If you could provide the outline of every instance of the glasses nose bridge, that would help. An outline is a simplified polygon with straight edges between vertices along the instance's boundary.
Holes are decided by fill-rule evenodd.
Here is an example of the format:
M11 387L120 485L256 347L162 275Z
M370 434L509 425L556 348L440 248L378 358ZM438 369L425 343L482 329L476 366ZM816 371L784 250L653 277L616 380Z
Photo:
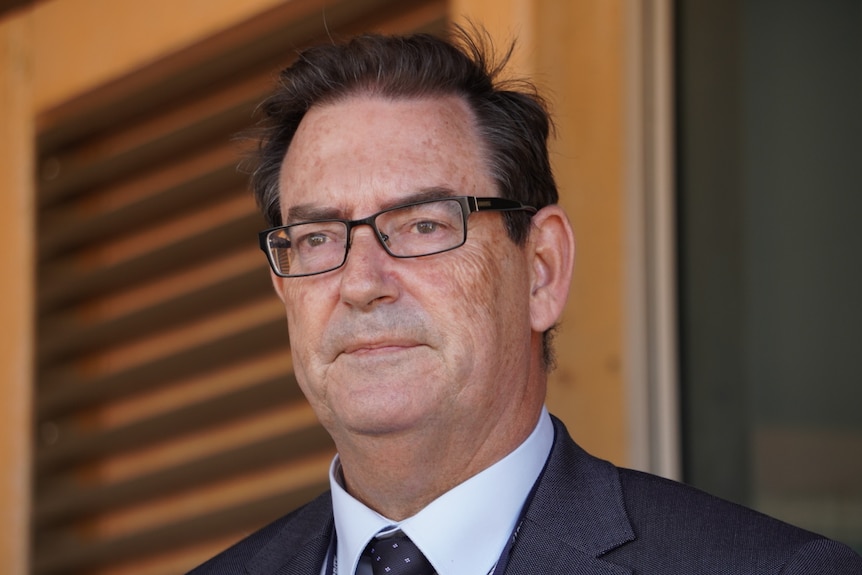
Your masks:
M367 226L371 228L374 236L383 249L388 253L390 253L386 241L389 237L378 229L376 222L376 218L381 214L377 213L362 219L347 221L347 236L346 249L348 254L353 242L353 230L362 226Z

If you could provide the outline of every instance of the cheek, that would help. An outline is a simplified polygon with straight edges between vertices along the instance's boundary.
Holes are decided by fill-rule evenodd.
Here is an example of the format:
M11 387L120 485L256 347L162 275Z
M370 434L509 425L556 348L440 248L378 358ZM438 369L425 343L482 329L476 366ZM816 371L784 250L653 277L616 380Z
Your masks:
M499 265L487 254L480 254L468 252L461 265L456 268L453 277L461 297L457 299L472 310L472 314L481 317L490 317L494 312L494 308L498 293L499 281Z
M520 305L519 300L526 302L528 291L528 281L517 272L517 250L513 245L510 251L499 250L481 251L464 246L457 264L440 277L447 277L450 284L444 293L437 296L438 301L448 315L450 329L457 330L458 339L471 342L474 348L492 347L490 355L494 356L504 349L504 341L507 335L518 331L520 325L529 326L528 310L526 304Z
M320 341L323 329L327 323L328 311L327 300L324 294L328 293L322 286L312 285L299 285L309 283L297 278L297 281L284 291L284 299L291 350L295 370L300 372L304 368L309 368L315 350L320 348Z
M507 254L503 250L471 251L464 246L458 265L439 273L449 284L446 290L436 294L435 303L443 309L435 319L442 329L446 344L450 381L458 399L452 406L463 405L474 411L479 406L489 406L514 395L511 386L521 385L523 369L529 353L529 346L524 346L530 339L529 309L524 302L528 297L530 282L519 279L517 250L513 245Z

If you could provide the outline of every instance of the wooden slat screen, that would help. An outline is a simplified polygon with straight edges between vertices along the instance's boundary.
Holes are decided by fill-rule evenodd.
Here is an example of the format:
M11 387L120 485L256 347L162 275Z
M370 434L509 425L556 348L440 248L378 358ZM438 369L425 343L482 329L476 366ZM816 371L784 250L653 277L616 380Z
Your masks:
M265 259L256 246L256 232L264 225L247 190L246 177L235 168L244 143L233 137L250 125L254 107L271 87L274 71L286 64L297 48L330 35L346 35L365 30L396 32L443 29L447 15L443 0L306 0L293 2L40 117L39 151L37 426L35 432L34 574L179 574L245 534L315 496L327 487L326 474L334 449L298 389L293 376L283 309L271 289Z

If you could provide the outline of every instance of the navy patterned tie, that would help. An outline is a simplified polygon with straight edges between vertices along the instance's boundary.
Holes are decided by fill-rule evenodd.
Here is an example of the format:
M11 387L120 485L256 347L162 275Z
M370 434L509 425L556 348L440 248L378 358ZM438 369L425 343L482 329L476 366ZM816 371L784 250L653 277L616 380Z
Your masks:
M434 568L413 542L406 535L400 534L395 536L382 539L373 539L366 550L370 557L372 565L373 575L434 575Z

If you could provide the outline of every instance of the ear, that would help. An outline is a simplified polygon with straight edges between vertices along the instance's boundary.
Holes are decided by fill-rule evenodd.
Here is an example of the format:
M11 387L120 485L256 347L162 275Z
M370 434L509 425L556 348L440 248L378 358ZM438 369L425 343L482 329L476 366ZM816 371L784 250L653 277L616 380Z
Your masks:
M563 209L558 205L550 205L543 208L533 216L529 242L531 262L531 288L530 309L532 330L540 333L554 326L562 314L568 296L573 270L575 249L574 236L571 225Z

